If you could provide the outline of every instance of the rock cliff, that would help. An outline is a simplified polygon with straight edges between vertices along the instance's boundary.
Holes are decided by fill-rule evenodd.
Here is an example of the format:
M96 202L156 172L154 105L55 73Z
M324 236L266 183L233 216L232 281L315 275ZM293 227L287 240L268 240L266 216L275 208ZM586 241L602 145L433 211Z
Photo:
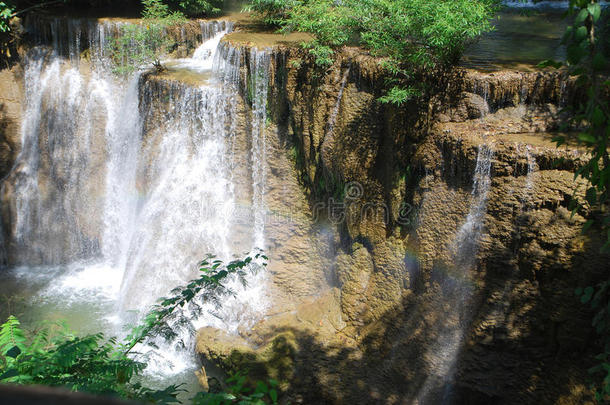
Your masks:
M239 348L255 343L244 363L227 361L232 350L215 351L209 331L201 331L198 350L228 367L255 363L277 378L282 375L269 359L274 346L282 347L275 355L286 357L294 369L285 387L295 401L342 403L398 403L452 398L456 403L583 403L591 400L587 378L588 357L595 349L589 314L573 295L575 286L592 284L608 269L607 257L599 254L599 236L594 231L583 236L579 229L592 213L571 216L568 207L574 195L582 195L582 184L573 181L573 171L586 156L574 142L558 150L551 139L562 123L561 108L578 100L579 94L563 72L483 72L455 70L427 100L416 100L401 107L379 103L384 78L375 61L349 48L339 54L334 65L326 70L316 69L302 50L276 43L269 103L279 138L294 149L294 161L314 219L331 227L335 233L330 282L332 300L327 293L310 304L322 309L307 323L297 307L292 321L273 316L242 338ZM288 342L290 350L276 341Z

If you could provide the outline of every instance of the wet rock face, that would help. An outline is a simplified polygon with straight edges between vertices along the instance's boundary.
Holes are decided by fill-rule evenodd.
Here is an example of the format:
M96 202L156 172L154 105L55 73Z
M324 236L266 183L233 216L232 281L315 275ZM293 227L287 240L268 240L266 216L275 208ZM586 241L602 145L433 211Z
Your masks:
M441 119L461 122L470 119L481 118L489 113L489 106L487 100L477 94L466 92L462 92L460 95L455 108L449 111L449 116L445 115Z
M294 398L335 403L483 403L584 403L590 400L586 371L592 348L590 316L574 299L573 286L593 284L607 268L607 258L600 255L597 235L582 236L579 229L587 217L569 215L568 206L574 192L573 172L587 156L574 145L558 151L549 132L560 126L559 109L579 96L561 73L458 72L445 91L433 97L430 104L396 108L378 103L383 79L374 63L348 49L328 72L320 73L303 61L307 57L298 50L279 48L275 52L274 83L270 106L282 137L296 145L295 161L313 213L319 208L338 231L337 251L332 268L339 293L339 309L344 326L337 334L323 334L288 323L296 342L290 358L296 368L314 375L317 392L299 385L299 372L289 378L288 392ZM482 145L491 151L489 177L472 182L479 168ZM459 242L474 230L480 234L469 250L461 250ZM272 328L256 344L268 345L282 328ZM329 202L340 202L341 215L325 210ZM481 218L474 228L465 224L477 215ZM483 200L480 195L481 181L488 182Z
M4 178L8 176L15 162L21 147L21 136L20 132L22 115L22 105L24 97L23 90L23 68L19 65L12 66L14 67L0 70L0 178ZM1 215L1 225L2 229L8 229L10 225L12 216L11 207L3 203ZM13 192L13 188L9 186L2 187L0 198L3 201L9 201Z
M23 101L23 72L21 66L17 65L9 69L0 70L0 178L4 178L10 170L16 158L20 145L21 106Z
M472 203L467 173L472 173L476 160L476 144L490 142L495 150L491 183L484 222L484 231L476 256L477 265L472 275L477 290L469 307L473 314L467 337L457 363L457 395L463 403L510 403L516 398L526 403L541 401L548 403L580 403L589 398L586 389L588 359L591 353L590 316L574 297L574 286L589 285L607 269L606 259L599 255L599 235L581 236L580 228L586 219L578 215L571 217L567 208L574 192L573 169L583 157L577 150L559 151L550 146L534 146L528 137L522 139L517 135L490 134L483 138L439 125L438 132L428 141L436 143L438 163L422 181L422 188L414 195L420 222L415 232L425 283L435 285L435 268L452 268L451 245ZM563 156L565 166L554 166L546 164Z

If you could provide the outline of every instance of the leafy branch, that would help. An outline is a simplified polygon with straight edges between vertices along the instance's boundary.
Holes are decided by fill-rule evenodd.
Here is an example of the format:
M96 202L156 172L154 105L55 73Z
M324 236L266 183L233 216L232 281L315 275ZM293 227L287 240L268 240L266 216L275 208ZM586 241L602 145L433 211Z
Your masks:
M575 197L571 201L572 216L587 207L594 216L583 225L583 233L595 226L601 230L603 237L602 253L610 253L610 215L608 211L610 200L610 158L608 150L610 133L610 110L608 100L610 93L610 82L603 77L607 73L608 63L596 32L602 13L601 5L596 0L571 0L567 16L574 18L573 25L567 27L562 41L567 47L567 59L566 63L569 75L575 78L576 85L584 90L586 97L584 101L563 110L570 114L566 127L578 129L578 142L585 146L590 155L590 159L575 171L574 180L581 178L587 183L584 201ZM598 335L604 351L595 357L598 364L589 370L590 374L600 377L600 382L593 387L597 401L602 402L610 400L610 279L595 286L579 287L575 291L581 303L589 306L594 313L592 324ZM539 66L560 68L564 65L553 61L545 61ZM558 147L566 143L566 136L558 136L553 139Z
M0 32L7 32L10 30L9 21L14 15L14 7L10 6L4 2L0 2Z
M165 70L160 61L161 56L176 44L167 35L167 28L186 22L186 17L180 11L173 11L161 0L141 0L144 7L142 14L142 20L138 23L123 25L121 34L111 42L109 48L112 58L116 65L115 72L121 74L129 74L147 64L152 64L157 71Z
M243 260L235 260L223 266L222 260L214 259L214 255L208 255L199 265L199 270L202 274L197 278L189 281L187 285L174 288L171 292L172 296L168 298L161 298L144 317L139 325L132 329L125 341L125 354L129 353L136 345L167 325L167 322L175 312L189 303L196 297L205 302L212 302L220 306L219 298L234 293L222 284L223 279L233 275L237 277L242 284L246 286L246 277L249 271L256 271L260 259L267 261L267 256L258 253L252 257L248 256ZM261 266L267 266L264 261Z

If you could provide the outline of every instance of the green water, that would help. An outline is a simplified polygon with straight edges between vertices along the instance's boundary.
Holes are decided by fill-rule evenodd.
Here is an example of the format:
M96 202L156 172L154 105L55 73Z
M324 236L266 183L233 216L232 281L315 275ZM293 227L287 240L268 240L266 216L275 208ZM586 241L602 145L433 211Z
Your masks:
M565 58L565 48L560 42L567 25L561 11L554 11L518 10L505 9L493 22L495 28L492 32L485 34L467 48L462 61L463 66L479 70L488 71L513 68L521 70L531 68L542 61L548 59L561 60Z

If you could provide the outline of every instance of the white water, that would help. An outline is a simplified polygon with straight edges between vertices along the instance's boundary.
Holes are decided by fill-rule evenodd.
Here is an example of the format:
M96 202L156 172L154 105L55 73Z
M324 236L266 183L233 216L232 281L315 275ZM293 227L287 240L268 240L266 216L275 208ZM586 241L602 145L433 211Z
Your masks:
M537 161L534 155L532 153L531 148L528 144L526 147L527 170L526 177L526 182L524 190L523 202L524 208L528 208L531 203L531 195L533 191L534 183L534 174L538 169Z
M457 235L455 253L456 257L460 262L464 261L468 262L476 256L480 238L482 235L484 223L484 217L486 213L487 197L491 184L491 162L493 155L493 150L489 145L481 144L478 149L475 171L473 177L472 202L469 213L464 224L461 227ZM461 266L465 268L469 266Z
M255 245L263 250L265 245L264 239L265 219L266 208L264 199L266 183L266 134L267 112L267 96L269 83L270 55L269 53L259 51L252 47L249 58L251 77L250 90L252 101L252 133L251 142L253 198L252 202L254 214L254 229Z
M220 41L225 35L233 30L233 24L230 22L222 22L202 23L202 35L204 42L195 51L191 58L178 59L171 62L173 67L188 69L200 73L212 70L215 59L215 55L219 47Z
M124 322L132 321L160 297L197 275L197 263L209 252L226 261L248 250L265 247L265 129L269 58L266 52L252 52L254 79L253 96L252 149L249 158L233 153L237 122L240 52L219 44L223 35L231 29L230 24L202 24L202 37L207 40L195 52L193 58L179 60L180 67L207 74L212 78L198 88L175 82L162 84L142 80L140 72L123 82L112 75L104 52L117 26L67 20L67 30L60 20L51 24L51 30L36 32L40 40L57 46L54 53L38 47L30 52L26 63L26 100L22 133L22 149L12 173L2 186L11 191L14 219L8 254L15 278L41 287L30 296L31 305L38 307L42 317L84 308L82 330L121 334ZM224 299L221 310L207 303L195 303L176 317L173 328L177 335L170 343L158 338L155 345L136 348L147 356L149 374L162 379L194 369L193 339L196 329L209 324L234 333L239 327L250 327L267 309L264 272L251 276L247 289L235 280L228 282L237 295ZM236 188L253 190L250 233L246 239L236 228ZM233 172L236 166L251 164L249 184L241 184ZM90 66L80 58L84 37L92 54ZM252 241L235 252L235 239ZM61 34L68 31L70 42Z
M327 128L327 134L332 136L336 123L337 117L339 113L344 91L351 68L351 63L343 74L342 77L340 86L336 102L334 106L328 121Z

